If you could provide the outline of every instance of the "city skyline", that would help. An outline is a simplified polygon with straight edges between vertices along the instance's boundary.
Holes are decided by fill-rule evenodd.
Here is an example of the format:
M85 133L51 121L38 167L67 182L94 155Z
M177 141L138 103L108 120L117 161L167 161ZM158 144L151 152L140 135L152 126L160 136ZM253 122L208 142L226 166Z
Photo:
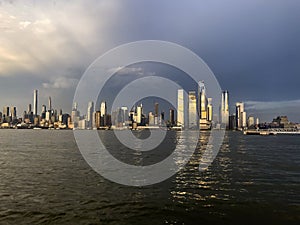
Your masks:
M206 90L204 81L198 81L198 92L191 90L187 93L182 89L178 89L177 94L177 103L178 111L171 106L167 109L161 108L158 102L153 103L153 110L145 111L143 105L143 101L136 102L129 111L129 107L124 105L116 108L111 111L107 111L107 101L101 101L99 109L96 108L93 101L88 102L86 112L80 112L77 103L74 101L71 113L63 113L62 109L58 110L52 107L52 99L50 95L48 98L48 110L45 104L42 105L40 114L38 113L39 91L36 89L33 90L33 112L31 103L28 104L28 111L24 111L22 117L18 117L16 106L4 106L2 112L0 112L0 124L7 128L6 124L17 125L25 124L44 127L73 128L79 128L84 129L88 128L111 127L119 127L128 126L132 127L141 126L163 126L178 127L192 129L209 130L213 128L218 128L218 124L222 127L231 130L243 130L249 128L253 129L268 124L275 127L282 122L283 126L293 129L293 124L283 115L274 117L272 122L261 122L260 118L256 116L247 114L244 102L235 102L235 112L230 113L229 108L229 91L221 91L221 106L217 110L213 108L213 99L206 95Z

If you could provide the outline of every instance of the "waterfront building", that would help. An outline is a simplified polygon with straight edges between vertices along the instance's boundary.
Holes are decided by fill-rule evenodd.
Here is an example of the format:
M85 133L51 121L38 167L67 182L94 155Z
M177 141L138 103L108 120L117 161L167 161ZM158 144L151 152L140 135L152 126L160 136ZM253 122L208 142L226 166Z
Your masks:
M253 128L255 125L255 118L253 116L249 116L248 119L248 128Z
M174 126L175 124L175 113L174 109L170 109L169 116L169 121L171 126Z
M134 121L138 124L141 124L142 120L142 103L141 105L137 107L136 117L136 121Z
M209 130L211 127L212 118L213 116L212 99L211 98L209 103L207 96L206 95L206 90L205 85L203 81L200 81L198 84L198 104L199 122L199 126L200 130Z
M104 101L102 102L101 103L100 107L101 117L105 117L103 116L107 115L107 106L106 101Z
M183 129L185 124L184 117L184 91L183 89L179 89L178 91L177 102L177 126L181 126Z
M35 116L39 115L37 114L38 110L38 90L34 90L33 105L33 115Z
M212 98L208 98L207 114L207 120L210 122L212 122L213 118L213 109L212 102Z
M231 130L236 130L237 129L236 122L236 115L232 115L230 116L229 117L229 125L228 129Z
M222 92L221 103L221 110L220 115L221 119L221 123L225 125L226 128L230 127L229 126L229 93L228 91L224 91Z
M189 102L188 106L189 114L188 112L189 118L188 122L189 126L189 129L194 129L198 127L197 124L198 126L197 107L196 92L194 91L189 91L188 100L189 98L188 104ZM206 117L206 114L205 115Z
M236 104L236 125L238 130L239 128L239 130L247 127L247 114L244 110L244 103L240 102L239 102L237 103Z
M87 114L86 120L87 122L87 128L92 128L93 126L93 119L94 107L94 103L95 102L91 101L88 103Z

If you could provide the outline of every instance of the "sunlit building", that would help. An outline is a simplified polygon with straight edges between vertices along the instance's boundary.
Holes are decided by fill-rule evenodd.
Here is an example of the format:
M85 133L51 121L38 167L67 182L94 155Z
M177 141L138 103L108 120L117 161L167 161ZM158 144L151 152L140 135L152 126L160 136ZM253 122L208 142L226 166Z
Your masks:
M237 129L242 129L247 127L247 115L245 111L244 110L244 104L245 103L239 102L237 103L236 104L236 125Z
M37 116L38 108L38 90L34 90L33 106L33 112L34 116Z
M220 111L221 123L224 124L228 129L229 125L229 95L228 91L224 91L222 92L221 105L221 113Z
M179 126L184 127L185 123L184 118L184 91L183 89L179 89L178 91L177 106L177 126Z
M198 125L197 107L196 93L195 91L189 91L188 100L189 98L188 104L189 102L188 107L189 111L188 112L189 118L188 122L189 126L189 129L194 129L198 127L197 125ZM205 115L206 117L206 114Z

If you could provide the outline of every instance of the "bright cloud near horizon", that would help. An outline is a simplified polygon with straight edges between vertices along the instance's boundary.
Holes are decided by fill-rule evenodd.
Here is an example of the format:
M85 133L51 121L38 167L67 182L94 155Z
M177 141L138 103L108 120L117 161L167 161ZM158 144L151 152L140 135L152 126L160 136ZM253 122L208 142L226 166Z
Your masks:
M70 111L75 88L80 78L89 65L98 57L116 46L133 41L152 39L174 42L189 48L200 56L214 72L222 88L229 90L232 104L236 101L245 101L250 114L258 114L266 120L270 120L275 112L290 115L292 120L300 122L299 86L300 82L300 26L299 1L261 0L247 1L231 0L225 1L206 1L192 0L187 2L174 0L161 1L115 0L36 1L32 0L17 1L0 1L0 109L6 105L16 105L20 116L32 99L33 88L39 90L41 104L46 104L47 97L51 96L55 107ZM270 102L274 105L282 105L282 111L279 107L272 113L269 108L261 107L268 105L260 102ZM124 69L123 73L139 72ZM287 101L289 106L279 103Z

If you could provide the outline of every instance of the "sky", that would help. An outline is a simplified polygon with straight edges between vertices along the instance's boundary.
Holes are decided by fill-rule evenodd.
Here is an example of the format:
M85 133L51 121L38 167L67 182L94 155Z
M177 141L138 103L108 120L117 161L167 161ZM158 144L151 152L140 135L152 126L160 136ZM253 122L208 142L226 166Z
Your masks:
M137 0L70 0L62 1L12 0L6 1L0 0L0 110L4 105L17 106L19 116L32 101L34 89L39 89L40 104L46 104L48 96L51 96L55 108L62 108L66 112L70 112L75 89L84 72L95 59L114 47L130 42L142 40L162 40L176 43L190 49L203 59L214 73L222 88L228 90L230 94L231 111L234 112L234 104L238 101L244 101L249 115L258 116L263 121L269 121L278 115L287 115L293 122L300 122L300 13L300 0L283 0L226 0L191 0L187 1L171 0L153 0L149 1Z

